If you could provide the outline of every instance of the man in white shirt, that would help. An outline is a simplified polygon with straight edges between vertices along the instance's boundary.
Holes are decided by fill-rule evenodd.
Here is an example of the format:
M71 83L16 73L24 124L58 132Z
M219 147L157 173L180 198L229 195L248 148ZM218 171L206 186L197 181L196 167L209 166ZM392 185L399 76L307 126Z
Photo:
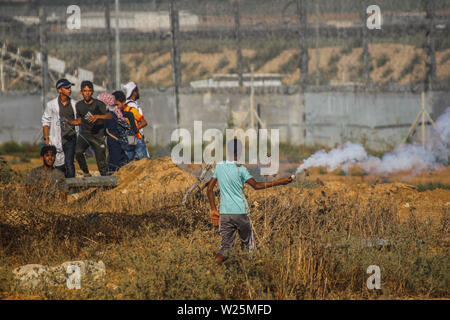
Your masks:
M71 92L71 88L74 84L63 78L56 81L56 89L59 95L54 99L48 102L42 116L42 122L44 141L45 146L54 145L57 152L55 156L55 167L63 172L68 179L75 176L74 158L76 141L77 141L78 126L74 123L77 116L75 105L76 101L70 98Z
M124 87L126 91L126 105L137 109L139 113L143 116L143 112L137 101L140 97L138 88L135 82L128 82ZM142 128L139 130L142 138L138 140L135 151L135 160L139 160L143 158L150 158L148 150L145 141L144 131Z

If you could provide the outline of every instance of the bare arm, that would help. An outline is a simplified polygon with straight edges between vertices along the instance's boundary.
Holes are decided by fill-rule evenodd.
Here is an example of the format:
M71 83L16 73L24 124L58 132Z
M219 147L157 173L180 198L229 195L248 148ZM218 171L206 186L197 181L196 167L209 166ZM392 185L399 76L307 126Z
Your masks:
M105 113L107 114L99 115L93 115L90 117L88 119L89 122L94 122L99 119L104 120L112 119L112 116L110 112Z
M44 143L45 145L49 145L50 144L49 137L49 126L45 125L44 124L43 129Z
M77 119L70 121L68 121L70 125L74 126L77 125L81 125L81 121L82 121L81 117L78 117Z
M215 203L215 199L213 189L214 191L214 186L216 185L217 179L212 177L208 185L207 192L207 193L211 208L212 211L217 211L217 209Z
M248 179L246 182L256 190L259 190L277 186L282 185L286 185L292 182L293 181L291 177L285 177L287 178L282 178L275 181L269 182L258 182L253 178Z
M215 204L214 193L214 187L217 181L217 179L215 178L211 178L210 182L209 180L208 188L207 192L211 207L211 221L213 225L213 226L218 227L220 222L220 214L217 209Z
M137 127L138 131L139 130L142 128L146 127L148 123L146 121L142 116L142 119L138 122Z

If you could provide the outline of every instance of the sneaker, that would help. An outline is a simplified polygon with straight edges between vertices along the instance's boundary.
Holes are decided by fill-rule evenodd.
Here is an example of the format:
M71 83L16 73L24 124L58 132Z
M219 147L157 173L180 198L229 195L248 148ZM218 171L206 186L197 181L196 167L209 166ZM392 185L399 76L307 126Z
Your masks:
M83 176L86 177L90 177L93 176L89 173L83 173Z

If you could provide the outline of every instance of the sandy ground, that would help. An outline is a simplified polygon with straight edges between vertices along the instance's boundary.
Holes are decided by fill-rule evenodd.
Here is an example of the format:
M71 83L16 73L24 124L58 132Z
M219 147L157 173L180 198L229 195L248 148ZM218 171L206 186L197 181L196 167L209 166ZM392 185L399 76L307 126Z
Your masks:
M308 197L312 198L321 197L324 191L327 195L337 193L351 200L357 197L366 201L380 199L386 196L396 204L400 217L407 217L411 211L423 218L430 217L438 219L445 213L450 213L450 190L438 189L419 192L416 185L432 182L439 182L446 185L450 185L450 166L443 166L439 169L434 171L425 171L417 175L413 175L407 172L403 172L388 176L373 175L357 176L351 175L361 170L352 169L347 176L338 175L338 170L328 172L323 168L313 168L309 170L306 179L310 181L318 182L318 186L313 188L283 188L282 192L277 188L266 190L265 193L249 191L249 201L256 201L265 196L285 193L284 197L293 199L299 197ZM85 207L98 212L109 212L113 207L115 212L124 212L143 213L153 208L158 207L171 206L174 202L181 203L183 194L195 181L200 169L200 165L184 165L179 167L173 163L169 157L164 157L152 160L144 159L130 163L114 174L118 177L118 186L110 190L99 191L94 188L78 193L69 195L69 202L78 201L85 203ZM17 171L29 170L40 165L40 159L32 159L29 163L21 164L15 164L12 158L4 157L11 162L11 167ZM300 164L286 163L280 163L280 172L277 176L269 177L268 181L283 176L289 176ZM96 164L90 164L90 168L95 174Z

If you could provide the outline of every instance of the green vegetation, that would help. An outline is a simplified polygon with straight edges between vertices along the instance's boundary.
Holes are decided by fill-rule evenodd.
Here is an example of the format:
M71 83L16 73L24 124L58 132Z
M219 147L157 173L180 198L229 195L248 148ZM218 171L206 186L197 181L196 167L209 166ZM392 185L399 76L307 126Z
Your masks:
M400 74L399 79L401 79L406 76L412 73L416 65L417 65L423 62L421 57L416 53L408 65L406 65L403 69Z
M379 68L385 65L389 60L389 56L385 54L380 55L377 59L376 57L376 67Z
M423 183L417 184L418 190L420 192L421 192L438 189L449 190L450 190L450 184L446 184L439 181L437 182L429 182L422 184Z
M0 155L24 156L25 157L38 157L40 156L40 152L41 146L37 144L33 144L26 142L18 143L14 141L11 141L0 144Z
M350 175L353 176L366 176L369 174L365 171L353 171L355 172L351 172Z
M225 57L223 57L219 62L216 67L215 66L214 72L216 72L224 68L229 65L230 61Z

